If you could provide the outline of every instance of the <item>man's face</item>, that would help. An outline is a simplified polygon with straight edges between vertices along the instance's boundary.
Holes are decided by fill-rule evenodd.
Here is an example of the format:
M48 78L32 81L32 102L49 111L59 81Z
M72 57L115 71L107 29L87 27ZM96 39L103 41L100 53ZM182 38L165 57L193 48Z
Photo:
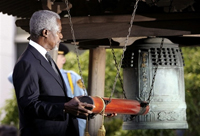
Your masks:
M47 31L49 32L47 40L48 48L51 50L55 48L58 48L59 46L59 44L61 40L63 37L63 36L61 32L62 30L61 22L58 18L57 22L59 27L59 30L57 31Z

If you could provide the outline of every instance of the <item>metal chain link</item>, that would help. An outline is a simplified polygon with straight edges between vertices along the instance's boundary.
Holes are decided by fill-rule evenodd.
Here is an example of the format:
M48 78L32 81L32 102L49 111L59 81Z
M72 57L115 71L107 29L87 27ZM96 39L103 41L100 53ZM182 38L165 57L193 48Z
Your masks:
M155 80L156 75L159 63L161 60L162 48L163 48L164 38L162 38L161 44L159 50L158 58L156 62L156 65L154 73L152 80L152 83L150 89L149 96L147 100L147 101L149 104L151 100L150 100L152 95L152 91L154 86ZM159 60L160 58L160 61Z
M163 47L164 39L163 37L161 43L158 56L158 60L156 61L156 65L153 77L152 79L152 83L150 89L149 96L147 100L148 103L151 103L149 102L153 99L151 99L153 87L154 87L155 78L157 71L159 63L159 58L161 60L162 49ZM172 7L173 0L170 0L169 11L167 12L170 12Z
M125 46L123 48L123 53L122 53L120 62L117 68L117 72L114 82L110 97L109 98L108 103L112 102L111 101L111 99L113 95L115 90L116 84L120 71L121 65L122 65L122 61L124 57L124 53L126 50L126 45L127 47L129 37L131 33L131 28L132 30L133 23L135 16L136 11L138 4L139 0L136 0L136 2L134 6L134 11L133 9L132 17L130 23L130 28L129 26L127 37L126 35Z
M76 41L76 40L74 32L73 25L70 13L70 8L68 7L69 3L68 0L65 0L65 3L67 7L68 16L69 20L69 25L70 23L72 37L75 49L76 53L77 62L78 62L79 73L81 77L81 80L83 85L84 95L86 95L86 90L85 85L83 79L81 67L79 58L78 47Z
M123 82L120 74L119 73L119 78L120 82L123 92L124 98L126 98L127 99L125 91L123 86ZM121 71L118 69L118 65L115 54L113 47L112 50L113 58L115 62L115 66L117 69L117 71ZM111 46L112 42L111 44L111 39L109 39L110 45Z

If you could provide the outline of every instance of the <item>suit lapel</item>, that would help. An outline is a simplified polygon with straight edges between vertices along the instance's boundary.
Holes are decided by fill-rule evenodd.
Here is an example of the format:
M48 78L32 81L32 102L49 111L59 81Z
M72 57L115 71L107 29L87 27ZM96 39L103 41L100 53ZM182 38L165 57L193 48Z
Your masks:
M55 79L60 85L63 89L66 95L66 89L64 83L63 85L63 81L62 77L58 77L58 75L57 75L52 67L48 61L38 52L35 48L30 45L28 47L29 51L30 50L37 60L39 60L41 65L45 70L49 72L49 74L51 74L54 79L55 77ZM56 67L58 71L60 76L61 76L60 72L56 64Z

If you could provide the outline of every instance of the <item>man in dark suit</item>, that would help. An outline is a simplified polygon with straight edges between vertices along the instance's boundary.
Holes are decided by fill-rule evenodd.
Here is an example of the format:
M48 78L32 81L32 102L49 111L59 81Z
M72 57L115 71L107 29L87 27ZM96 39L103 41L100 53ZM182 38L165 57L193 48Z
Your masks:
M63 37L61 30L62 30L61 23L59 15L51 11L46 10L42 10L34 13L30 20L30 39L28 47L25 51L21 56L15 66L13 74L13 81L17 98L20 120L20 130L21 136L78 136L79 134L76 116L87 116L93 112L87 109L94 108L94 105L83 103L79 101L78 97L71 98L67 96L66 92L67 92L64 82L59 70L55 64L52 60L46 53L51 50L58 47L60 41Z

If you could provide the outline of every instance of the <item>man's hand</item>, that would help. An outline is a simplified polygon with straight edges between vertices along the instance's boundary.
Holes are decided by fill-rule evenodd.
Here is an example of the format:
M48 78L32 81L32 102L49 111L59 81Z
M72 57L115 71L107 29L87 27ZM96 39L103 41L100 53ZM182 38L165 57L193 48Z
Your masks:
M65 112L71 114L75 116L83 115L88 116L88 115L93 113L92 111L87 109L87 108L92 109L96 107L94 105L80 102L78 98L76 97L75 97L68 102L64 104L65 110Z

